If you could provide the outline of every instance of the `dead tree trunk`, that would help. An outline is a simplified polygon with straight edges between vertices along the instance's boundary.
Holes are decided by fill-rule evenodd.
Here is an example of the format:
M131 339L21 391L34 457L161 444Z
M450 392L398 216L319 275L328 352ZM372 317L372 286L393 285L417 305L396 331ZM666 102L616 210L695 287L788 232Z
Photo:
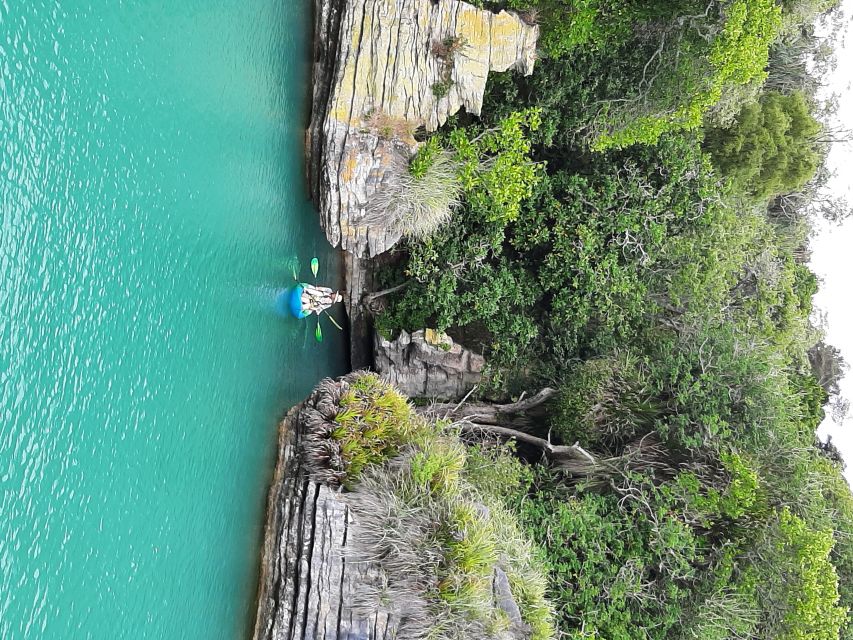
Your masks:
M556 389L546 388L531 397L508 404L494 404L481 402L452 404L448 403L430 405L419 409L421 413L432 418L449 419L456 422L463 434L512 440L534 451L549 465L564 472L573 478L609 486L614 479L625 476L632 471L642 470L668 471L670 467L666 451L654 435L648 434L627 447L621 455L613 457L598 456L586 450L577 443L570 445L560 445L530 433L531 428L543 425L546 403L556 395Z
M545 404L557 394L557 390L550 388L544 388L532 397L507 404L496 404L480 402L466 403L464 399L460 404L446 403L439 403L420 408L421 413L432 417L464 421L484 425L503 426L513 429L523 431L542 423L545 415Z

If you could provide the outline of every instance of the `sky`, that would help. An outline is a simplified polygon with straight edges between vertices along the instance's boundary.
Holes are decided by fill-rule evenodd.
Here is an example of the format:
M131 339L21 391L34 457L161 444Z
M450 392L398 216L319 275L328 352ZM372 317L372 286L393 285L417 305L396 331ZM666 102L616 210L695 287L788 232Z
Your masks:
M812 252L811 267L822 282L815 300L817 308L826 313L826 341L840 349L846 362L853 364L853 218L840 225L820 224L811 244ZM843 26L836 43L837 67L826 80L827 90L839 95L838 123L842 129L853 130L853 28L853 0L842 0ZM853 143L833 144L828 159L829 166L836 172L829 186L835 194L843 196L853 204ZM836 424L828 417L817 431L823 440L830 434L834 444L839 448L847 463L846 477L853 485L853 416L843 424ZM853 401L853 370L841 382L842 396Z

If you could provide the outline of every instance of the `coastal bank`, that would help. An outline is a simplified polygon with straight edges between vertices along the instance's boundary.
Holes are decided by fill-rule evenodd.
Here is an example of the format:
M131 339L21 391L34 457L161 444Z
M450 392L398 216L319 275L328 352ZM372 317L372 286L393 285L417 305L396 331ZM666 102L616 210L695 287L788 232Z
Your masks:
M492 13L455 0L435 3L430 0L315 0L315 12L312 116L306 139L309 187L329 244L342 250L352 369L373 368L409 396L460 398L478 382L484 364L481 356L428 329L387 340L374 331L368 295L376 289L374 264L402 238L400 233L375 222L370 203L399 180L419 146L418 135L434 131L461 109L479 115L488 73L512 70L527 75L533 71L539 29L509 12ZM338 490L308 474L302 443L311 427L309 413L318 411L331 420L341 408L318 393L290 411L279 427L278 459L269 496L254 640L302 640L348 638L383 640L393 638L408 624L405 608L367 605L357 595L383 579L381 566L354 555L358 530L350 509ZM531 633L513 599L503 569L495 568L493 585L494 603L512 622L510 638L529 638ZM465 43L451 64L440 52L441 42Z

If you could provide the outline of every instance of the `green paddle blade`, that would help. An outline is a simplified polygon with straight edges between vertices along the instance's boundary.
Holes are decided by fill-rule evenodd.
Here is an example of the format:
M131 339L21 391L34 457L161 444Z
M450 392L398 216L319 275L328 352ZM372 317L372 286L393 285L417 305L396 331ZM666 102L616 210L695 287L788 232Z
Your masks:
M314 257L311 261L311 270L315 278L316 278L319 270L319 262L318 258Z
M298 277L299 263L298 258L292 257L287 260L287 265L295 281L298 281Z
M336 327L340 330L343 331L343 329L336 321L333 316L326 311L323 311L335 327Z
M315 331L315 338L317 342L322 342L323 338L319 320L318 321Z

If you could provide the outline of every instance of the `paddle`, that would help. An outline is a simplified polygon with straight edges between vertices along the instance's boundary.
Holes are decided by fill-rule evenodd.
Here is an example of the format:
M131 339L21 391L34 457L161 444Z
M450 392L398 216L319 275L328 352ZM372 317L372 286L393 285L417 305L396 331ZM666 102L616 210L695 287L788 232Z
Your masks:
M344 330L327 311L324 310L323 312L338 329L342 331Z

